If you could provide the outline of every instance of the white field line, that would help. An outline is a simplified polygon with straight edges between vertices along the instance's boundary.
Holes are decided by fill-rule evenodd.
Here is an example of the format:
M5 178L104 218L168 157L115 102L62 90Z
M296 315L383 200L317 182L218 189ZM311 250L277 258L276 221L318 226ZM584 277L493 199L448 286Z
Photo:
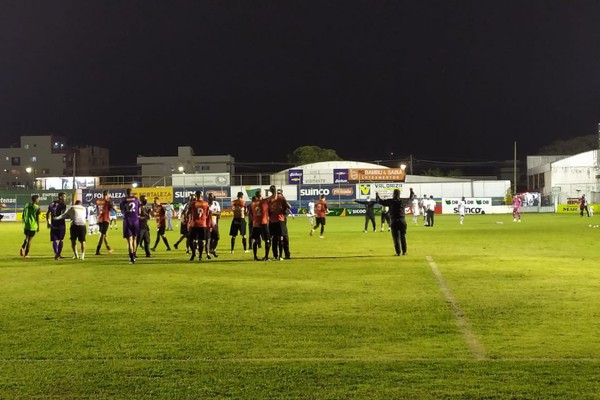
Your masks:
M473 333L469 324L465 316L451 292L446 283L437 265L431 256L425 256L433 273L444 296L446 301L450 306L455 316L458 327L464 339L474 358L480 360L485 359L485 351L482 345Z

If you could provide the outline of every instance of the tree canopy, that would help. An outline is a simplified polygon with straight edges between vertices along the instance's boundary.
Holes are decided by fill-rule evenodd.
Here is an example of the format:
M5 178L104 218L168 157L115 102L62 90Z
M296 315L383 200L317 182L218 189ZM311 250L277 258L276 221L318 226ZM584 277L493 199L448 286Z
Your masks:
M336 151L332 149L325 149L318 146L310 145L298 147L290 154L288 154L288 161L296 166L301 165L327 161L342 161L343 159L337 155Z
M540 148L538 152L539 155L571 155L597 149L599 147L597 135L586 135L564 140L557 140Z

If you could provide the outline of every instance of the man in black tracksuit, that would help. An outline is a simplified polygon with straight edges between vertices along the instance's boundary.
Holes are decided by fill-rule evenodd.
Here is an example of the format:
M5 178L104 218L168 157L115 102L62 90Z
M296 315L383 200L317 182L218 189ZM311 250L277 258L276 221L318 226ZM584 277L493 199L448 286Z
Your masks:
M378 193L376 193L376 199L378 203L384 206L388 206L391 220L391 232L393 239L396 256L407 254L407 244L406 239L407 225L405 219L405 207L411 202L414 195L412 188L410 190L410 196L408 199L400 198L400 190L396 188L393 192L393 197L390 199L381 199Z
M367 197L366 201L359 200L355 200L357 203L365 205L366 214L365 215L365 220L364 231L366 234L368 226L369 222L371 222L374 233L376 231L375 212L374 210L376 202Z

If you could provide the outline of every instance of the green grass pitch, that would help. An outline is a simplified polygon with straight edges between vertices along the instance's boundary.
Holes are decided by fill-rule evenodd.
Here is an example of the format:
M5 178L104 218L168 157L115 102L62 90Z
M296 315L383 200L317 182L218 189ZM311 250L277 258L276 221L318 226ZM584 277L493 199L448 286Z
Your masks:
M0 399L137 399L141 398L198 399L600 399L600 228L593 227L597 217L582 218L577 215L524 214L522 223L514 223L510 215L467 216L463 226L456 216L436 216L436 225L429 229L408 219L408 256L395 257L389 232L363 233L363 217L328 217L324 239L311 235L307 217L289 219L292 260L254 263L251 253L244 254L238 237L235 254L229 254L229 219L222 219L218 259L190 262L183 249L167 252L161 242L151 258L140 257L135 265L129 265L121 231L108 231L114 255L93 256L98 236L89 236L85 261L66 259L54 261L46 226L34 237L29 260L18 256L22 237L21 224L0 222ZM178 235L168 231L171 245ZM67 242L63 255L71 256Z

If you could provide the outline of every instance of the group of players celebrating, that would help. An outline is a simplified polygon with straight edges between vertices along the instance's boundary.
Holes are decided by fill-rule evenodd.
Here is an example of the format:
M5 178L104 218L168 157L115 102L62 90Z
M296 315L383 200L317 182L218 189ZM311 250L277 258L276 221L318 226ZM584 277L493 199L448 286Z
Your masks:
M263 197L258 189L249 204L243 199L244 195L241 191L232 202L233 219L230 226L231 243L231 252L233 254L237 235L241 235L244 252L252 250L256 261L291 259L286 221L287 215L291 213L291 206L280 191L273 184L268 190L267 196ZM181 236L174 245L175 249L185 240L186 253L190 255L190 261L207 259L218 256L216 249L219 239L219 232L218 228L221 211L220 207L213 194L209 193L206 201L202 191L196 191L179 210ZM143 249L147 257L151 257L150 250L154 251L162 238L168 252L171 248L165 235L165 210L156 197L153 204L149 205L145 195L135 196L131 189L127 189L126 196L121 199L119 206L123 219L123 236L126 240L130 265L136 263L138 247ZM70 236L74 257L83 260L85 256L85 209L79 200L67 209L65 193L60 193L58 199L51 203L46 214L47 222L56 260L62 258L62 246L66 231L65 218L71 219ZM96 201L100 237L96 249L96 255L101 255L103 245L111 255L113 251L108 243L107 234L110 222L110 212L115 209L108 191L104 191L102 198ZM31 240L39 228L39 216L40 212L37 199L32 197L32 202L25 208L33 210L24 215L25 231L25 240L20 254L28 257ZM155 218L157 223L157 236L154 246L150 249L150 236L148 222L151 218ZM248 217L249 244L246 239L246 219ZM264 255L259 258L258 249L264 247ZM81 247L79 251L76 246L78 241Z

